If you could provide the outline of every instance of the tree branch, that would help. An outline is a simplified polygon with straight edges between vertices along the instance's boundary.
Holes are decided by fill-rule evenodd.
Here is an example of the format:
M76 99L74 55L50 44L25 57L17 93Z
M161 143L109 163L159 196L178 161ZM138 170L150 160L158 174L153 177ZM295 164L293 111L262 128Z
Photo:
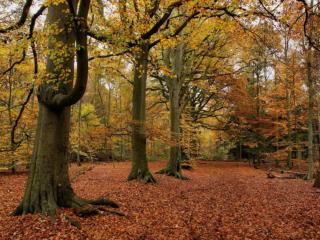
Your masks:
M173 3L166 9L166 11L163 15L153 26L150 30L143 34L142 33L141 39L144 40L150 39L150 38L153 34L157 33L160 28L166 21L170 16L172 12L175 8L180 6L182 5L182 1L177 1Z
M3 34L13 30L15 30L19 28L24 25L24 24L26 20L30 9L33 2L33 0L27 0L24 5L19 21L14 24L6 28L2 29L0 29L0 33L2 33Z
M48 104L50 107L57 108L61 108L73 105L84 95L86 88L88 77L88 57L87 38L87 34L85 30L87 27L87 18L89 10L90 4L90 0L81 0L79 7L78 14L77 14L75 9L74 9L72 0L68 0L69 9L73 16L74 20L74 24L76 39L76 56L77 66L76 82L73 88L69 94L59 94L55 95L52 102Z

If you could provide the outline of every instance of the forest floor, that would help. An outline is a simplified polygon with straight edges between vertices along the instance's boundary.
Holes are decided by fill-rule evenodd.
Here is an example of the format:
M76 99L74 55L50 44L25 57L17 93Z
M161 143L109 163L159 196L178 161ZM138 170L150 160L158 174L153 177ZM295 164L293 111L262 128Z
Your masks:
M120 210L125 216L110 214L79 218L70 210L59 210L57 218L55 222L46 217L39 215L29 215L18 217L7 216L20 201L25 187L26 174L10 175L0 175L0 240L10 239L14 240L63 239L69 240L76 239L102 239L109 240L114 239L153 240L173 240L258 239L280 240L285 239L320 239L320 193L312 187L312 183L297 179L267 179L265 171L254 169L242 163L210 162L196 163L194 171L185 171L185 175L191 180L182 181L166 176L155 175L159 183L149 185L137 181L129 182L125 181L130 169L130 162L123 162L93 165L87 164L81 167L71 166L71 177L75 191L83 198L93 198L104 196L116 201L120 204ZM74 227L65 219L67 215L81 222L81 229ZM165 165L165 162L150 162L152 171L156 171Z

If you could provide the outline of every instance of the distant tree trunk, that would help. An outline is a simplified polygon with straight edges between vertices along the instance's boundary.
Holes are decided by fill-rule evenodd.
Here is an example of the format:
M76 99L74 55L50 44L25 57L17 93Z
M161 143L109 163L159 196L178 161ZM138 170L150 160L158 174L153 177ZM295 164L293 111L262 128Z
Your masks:
M319 145L320 143L320 115L319 117L320 111L320 102L318 102L318 106L317 127L318 128L317 131L318 132L317 137L317 160L319 161L317 161L315 177L314 187L319 188L320 188L320 165L319 167L320 161L319 157L320 155L319 151L320 149Z
M111 111L112 105L111 97L112 95L112 85L109 81L108 86L108 104L106 118L106 123L105 140L105 146L107 155L109 159L107 160L112 160L112 161L114 165L114 160L112 152L112 136L110 132Z
M12 111L13 103L13 84L12 82L13 70L12 68L9 72L8 78L9 88L9 93L7 105L8 115L8 125L9 125L11 129L13 125ZM10 152L11 150L10 159L10 168L12 172L12 174L15 174L16 172L16 165L14 157L14 153L16 146L16 145L13 139L11 137L10 142ZM9 63L10 67L12 63L12 58L10 53L10 59Z
M239 160L242 161L242 147L243 143L242 142L242 138L240 134L239 145Z
M77 165L80 166L81 166L80 156L81 146L80 148L81 142L81 100L79 101L78 116L78 136L77 153Z
M285 65L286 63L285 70L285 74L286 94L286 98L287 118L288 138L288 145L289 149L287 157L287 166L290 170L292 167L292 149L293 145L292 138L292 130L291 111L291 86L289 82L288 66L289 62L288 60L289 42L290 40L288 34L285 37L285 46L284 51Z
M120 137L120 158L121 162L123 160L124 144L124 139L122 138L124 138L122 134ZM118 88L120 88L119 95L119 107L118 109L121 116L122 116L122 102L121 87ZM122 121L120 121L120 128L121 130L123 126L122 125Z
M180 94L180 86L177 84L175 79L172 79L172 88L170 91L170 99L169 97L170 105L170 125L171 139L170 154L170 158L166 168L159 171L156 173L163 174L167 174L167 175L182 179L181 168L181 145L180 116L179 98Z
M170 129L171 135L170 158L168 164L166 168L157 172L160 174L166 174L180 179L184 179L181 172L182 151L181 144L181 132L180 119L182 110L180 105L181 89L183 82L184 56L185 46L183 43L179 43L174 49L170 48L166 49L164 53L164 61L167 67L170 68L175 75L175 77L166 77L166 80L169 91L170 113Z
M109 153L109 149L108 138L110 135L109 131L110 129L110 121L111 101L111 85L112 84L108 83L108 94L105 99L105 101L103 97L100 88L103 84L100 81L101 76L100 75L96 75L98 76L96 89L100 102L100 103L102 106L103 113L102 119L103 117L104 133L104 137L101 148L104 152L107 159L104 159L109 161L111 156L112 160L113 160L111 150Z
M181 168L180 169L181 153L181 147L180 140L181 142L180 125L180 118L179 99L180 87L178 86L174 86L170 95L170 120L171 140L173 144L170 148L170 159L168 167L172 169L174 173L180 172Z
M313 119L314 113L313 109L314 103L314 87L312 69L312 58L311 60L312 54L312 50L310 47L307 51L307 63L306 61L307 69L307 74L308 94L308 174L307 179L313 179L314 167L313 146Z
M133 94L132 121L133 119L132 128L132 168L127 180L142 179L147 183L151 183L156 182L149 170L147 161L146 152L146 134L145 130L146 112L146 84L148 67L149 45L148 43L143 43L135 54L134 79L133 90Z
M68 155L70 123L70 107L83 96L87 82L88 72L87 39L86 34L82 31L78 30L74 31L74 28L71 14L68 14L71 3L69 1L70 6L66 3L54 4L49 6L46 27L49 28L54 25L58 29L65 29L62 31L56 31L55 33L51 30L49 34L49 53L46 66L46 70L48 78L47 82L40 86L38 98L39 100L39 113L36 132L36 137L27 185L25 193L22 202L12 214L15 215L31 213L45 213L53 216L58 207L66 207L79 208L89 203L93 204L111 202L105 201L90 201L82 199L76 196L71 186L68 173ZM74 49L75 36L78 44L77 53L77 62L78 66L77 81L73 89L74 63ZM79 9L79 17L86 20L89 7L91 1L81 1ZM53 51L63 51L58 60L57 55L49 54ZM76 1L73 1L73 8L76 9ZM72 24L69 27L66 23Z

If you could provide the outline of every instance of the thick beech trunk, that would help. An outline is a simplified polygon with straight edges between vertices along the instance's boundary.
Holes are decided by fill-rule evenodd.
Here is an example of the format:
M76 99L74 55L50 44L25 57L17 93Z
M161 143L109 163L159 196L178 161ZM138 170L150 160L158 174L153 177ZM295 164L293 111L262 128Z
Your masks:
M132 127L132 168L130 173L127 180L142 179L146 182L156 182L149 170L147 161L146 150L146 134L145 130L146 112L146 85L148 65L149 45L146 43L141 45L139 52L136 53L135 62L134 76L133 93L133 99L132 116L133 120Z
M67 159L68 153L70 122L70 106L59 110L52 110L39 101L39 112L34 149L26 191L22 202L16 211L17 214L35 213L40 212L54 214L57 207L71 207L74 196L69 179L68 172L68 163ZM70 15L62 13L69 7L65 4L61 4L56 6L50 6L48 11L47 22L47 28L55 24L59 28L64 28L64 23L70 21ZM72 32L67 33L63 31L61 34L55 34L49 43L49 51L60 51L54 47L59 43L73 50L75 38ZM62 91L66 92L71 85L74 73L73 64L73 54L66 54L67 57L63 59L63 67L69 71L69 75L65 76L65 80L68 84L63 87ZM49 78L62 76L61 71L53 59L49 57L47 63L46 68ZM55 44L53 38L58 41Z
M173 176L180 179L184 179L181 172L181 162L182 158L181 149L181 137L180 114L179 99L180 87L176 84L174 78L172 84L173 84L172 88L170 92L170 123L171 139L170 154L170 158L167 167L157 172L157 173L162 174L166 174L170 176Z
M181 88L184 80L183 76L184 64L184 51L185 47L183 43L176 45L175 49L170 48L165 51L164 56L164 60L167 67L172 69L176 76L174 78L166 76L168 89L169 89L170 115L170 129L171 135L170 158L167 167L157 172L157 173L162 174L166 174L180 179L184 179L181 172L182 151L181 146L181 132L180 119L182 108L181 110L180 102Z
M48 80L42 85L46 86L40 90L39 97L39 113L36 132L36 137L27 185L25 193L22 202L13 213L13 215L32 213L45 213L53 216L58 207L66 207L79 208L87 204L94 204L101 203L115 206L116 204L105 200L101 201L87 201L76 196L73 191L70 182L68 172L68 154L70 123L70 105L64 105L50 104L59 93L62 100L66 95L71 102L76 102L83 95L77 91L76 96L67 94L75 90L72 86L74 75L74 50L75 36L77 36L77 44L81 43L83 48L77 51L77 56L78 68L82 66L82 77L77 77L77 84L85 86L87 75L87 65L86 38L81 32L79 36L75 34L71 14L68 14L69 8L67 3L61 3L61 4L49 6L46 27L50 29L49 34L49 43L48 47L49 51L46 69ZM80 3L79 12L86 19L85 13L89 6L89 1ZM84 65L79 64L82 57ZM57 89L52 92L52 87ZM76 5L74 0L74 10ZM67 23L71 23L69 27Z
M56 112L50 110L45 105L40 103L39 115L38 120L36 139L27 186L26 192L23 199L22 206L22 213L35 213L40 212L47 213L51 215L54 214L57 207L73 207L74 194L70 184L68 173L68 163L67 159L68 153L68 143L70 124L70 107L66 108L62 111Z

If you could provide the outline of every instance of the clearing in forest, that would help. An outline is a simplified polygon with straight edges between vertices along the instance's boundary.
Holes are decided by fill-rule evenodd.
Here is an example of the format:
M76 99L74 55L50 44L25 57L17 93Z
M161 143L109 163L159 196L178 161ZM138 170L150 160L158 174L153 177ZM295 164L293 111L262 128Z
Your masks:
M75 191L82 197L91 198L105 196L117 201L120 205L119 211L126 216L121 216L111 213L84 218L77 217L69 210L60 210L55 222L41 215L29 215L18 217L7 216L17 205L22 197L27 176L24 174L0 176L0 240L17 239L113 239L180 240L205 239L209 240L222 239L300 239L320 239L320 194L313 188L311 182L295 179L267 179L265 171L253 169L242 163L208 162L197 162L193 171L186 171L185 175L191 180L183 181L161 175L156 175L158 184L145 184L141 182L127 182L126 178L131 166L128 161L114 164L85 165L81 167L71 166L71 177ZM153 172L164 166L166 162L152 162L150 166ZM81 225L81 230L73 226L67 221L70 217L77 220Z

